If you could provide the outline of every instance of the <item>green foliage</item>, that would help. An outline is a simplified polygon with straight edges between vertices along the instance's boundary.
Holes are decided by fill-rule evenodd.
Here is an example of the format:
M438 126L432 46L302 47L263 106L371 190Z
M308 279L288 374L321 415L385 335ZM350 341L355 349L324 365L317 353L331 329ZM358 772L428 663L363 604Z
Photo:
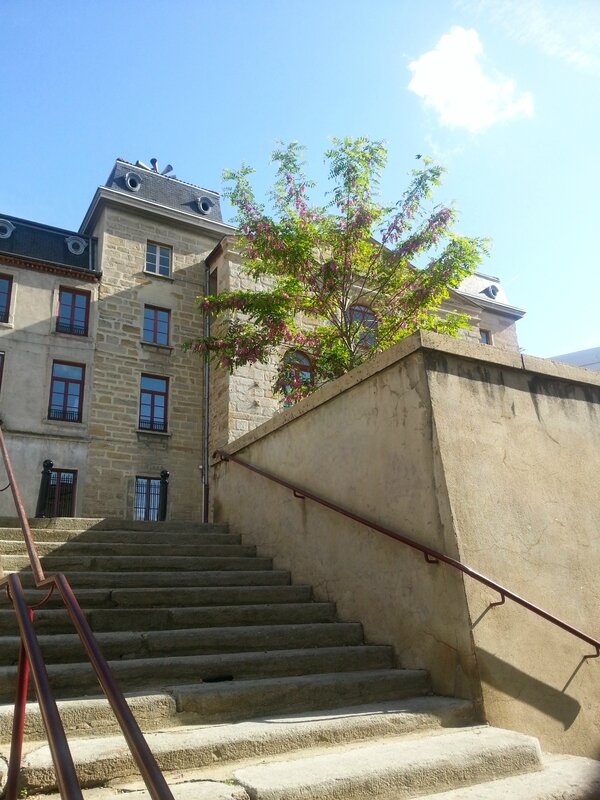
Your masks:
M265 362L275 347L302 351L311 358L312 374L311 381L283 362L274 387L291 404L327 381L336 378L419 329L425 329L455 335L468 323L463 315L437 313L448 292L476 269L486 251L483 239L461 237L452 231L457 217L454 208L429 202L434 189L439 186L445 169L425 158L412 174L408 187L396 205L384 206L378 200L379 181L388 156L384 144L363 138L335 139L326 154L332 188L326 206L311 205L307 191L314 186L304 174L303 149L295 142L280 147L271 155L278 173L270 196L271 211L257 202L249 180L254 170L247 166L224 173L226 195L236 209L240 248L247 273L255 280L269 278L271 291L237 291L198 299L204 311L222 322L219 336L209 336L187 344L190 349L211 354L220 366L231 370L256 361ZM301 329L297 322L298 314L314 322ZM368 315L358 309L354 306L368 307Z

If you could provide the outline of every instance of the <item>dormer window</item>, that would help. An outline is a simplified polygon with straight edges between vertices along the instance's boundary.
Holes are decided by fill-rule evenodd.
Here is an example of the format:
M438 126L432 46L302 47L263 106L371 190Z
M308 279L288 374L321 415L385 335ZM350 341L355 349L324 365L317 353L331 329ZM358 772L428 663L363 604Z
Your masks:
M169 277L171 274L172 248L148 241L146 251L146 262L145 271L151 273L165 277Z
M497 297L499 290L498 286L491 284L490 286L486 287L483 291L483 293L487 295L489 298L494 299Z

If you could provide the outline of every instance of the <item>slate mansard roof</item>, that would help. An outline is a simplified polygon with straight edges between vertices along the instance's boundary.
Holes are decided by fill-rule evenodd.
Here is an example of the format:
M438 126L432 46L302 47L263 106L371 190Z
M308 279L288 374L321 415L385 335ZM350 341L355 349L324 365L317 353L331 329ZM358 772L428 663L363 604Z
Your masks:
M137 162L135 165L122 159L117 159L104 187L164 206L216 222L222 222L219 193L203 188L182 181L173 176L165 175Z
M55 267L98 276L97 253L97 241L94 237L68 230L58 228L0 213L0 261L15 260L19 263L26 262L35 267Z

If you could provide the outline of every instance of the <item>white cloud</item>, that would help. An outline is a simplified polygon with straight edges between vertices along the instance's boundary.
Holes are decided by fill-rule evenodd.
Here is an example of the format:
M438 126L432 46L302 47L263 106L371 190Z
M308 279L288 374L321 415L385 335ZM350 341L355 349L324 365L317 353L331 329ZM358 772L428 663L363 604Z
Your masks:
M522 44L529 44L548 56L559 59L584 71L600 75L600 3L596 0L454 0L457 6L466 11L482 14L503 28L511 38Z
M449 127L464 128L473 133L484 130L497 123L517 117L531 117L533 113L533 99L531 93L518 91L514 81L494 70L484 72L480 60L483 53L483 47L476 31L456 26L442 36L434 49L425 53L408 65L413 75L407 89L421 97L426 105L437 111L441 123Z

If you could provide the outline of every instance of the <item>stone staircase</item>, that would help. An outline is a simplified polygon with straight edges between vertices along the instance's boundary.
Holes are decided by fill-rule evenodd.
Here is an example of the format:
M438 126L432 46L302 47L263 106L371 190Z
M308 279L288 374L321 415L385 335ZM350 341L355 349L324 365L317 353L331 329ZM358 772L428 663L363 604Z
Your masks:
M600 763L588 759L544 756L534 738L479 724L468 701L432 696L425 671L396 669L391 647L364 644L360 623L338 621L332 604L312 601L310 586L291 586L288 573L279 571L221 526L211 526L64 520L39 523L33 530L46 573L65 572L177 800L348 800L420 798L483 800L490 798L589 800L600 798ZM36 614L36 627L86 798L148 798L134 764L65 612L55 598ZM0 601L0 704L0 786L4 780L9 748L18 641L14 614L3 595ZM22 795L53 797L57 787L37 705L28 705ZM36 600L19 529L0 528L0 552L5 572L20 571L32 603Z

